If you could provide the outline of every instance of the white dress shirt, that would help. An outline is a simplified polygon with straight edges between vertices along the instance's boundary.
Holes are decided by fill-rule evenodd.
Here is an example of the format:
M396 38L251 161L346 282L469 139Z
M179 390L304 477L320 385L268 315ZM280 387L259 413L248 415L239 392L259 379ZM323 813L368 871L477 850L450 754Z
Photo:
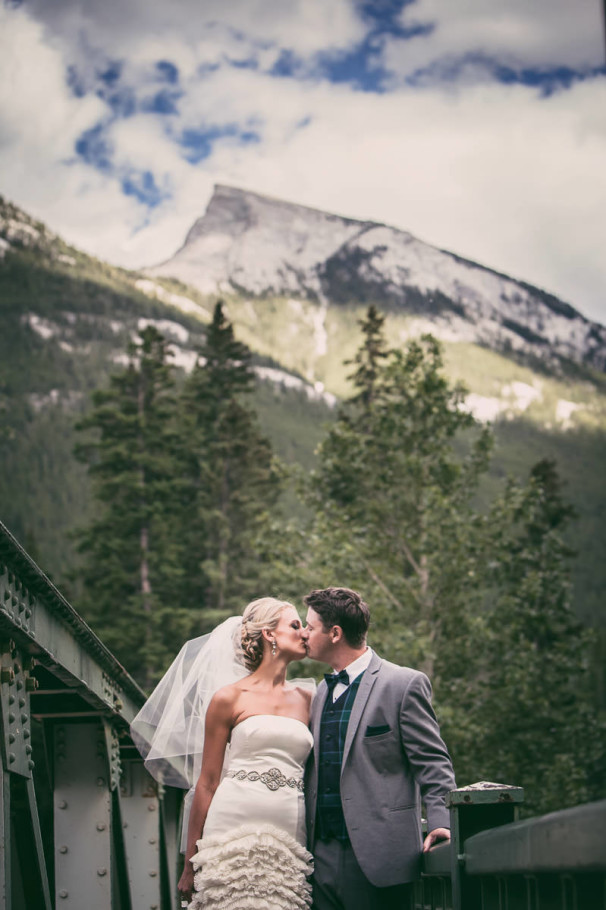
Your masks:
M332 694L332 699L333 703L342 695L353 681L363 672L367 669L373 656L373 652L371 648L367 647L366 651L360 656L343 669L347 671L350 683L346 686L343 682L338 682L334 687Z

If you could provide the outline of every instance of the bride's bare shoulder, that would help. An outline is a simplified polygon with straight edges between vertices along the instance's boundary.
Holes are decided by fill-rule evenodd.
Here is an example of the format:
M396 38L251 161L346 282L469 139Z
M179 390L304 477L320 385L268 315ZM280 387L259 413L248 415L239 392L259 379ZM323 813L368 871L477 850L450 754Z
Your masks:
M209 708L222 713L231 711L237 700L241 691L237 682L222 687L217 690L210 701Z

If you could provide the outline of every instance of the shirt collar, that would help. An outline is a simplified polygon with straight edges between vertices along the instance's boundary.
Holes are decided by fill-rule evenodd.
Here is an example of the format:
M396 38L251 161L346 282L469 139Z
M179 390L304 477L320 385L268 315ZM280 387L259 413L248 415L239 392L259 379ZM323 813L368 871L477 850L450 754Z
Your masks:
M359 676L362 672L366 670L370 663L373 655L373 650L369 647L367 647L366 651L359 657L352 662L347 667L343 668L347 671L350 683Z

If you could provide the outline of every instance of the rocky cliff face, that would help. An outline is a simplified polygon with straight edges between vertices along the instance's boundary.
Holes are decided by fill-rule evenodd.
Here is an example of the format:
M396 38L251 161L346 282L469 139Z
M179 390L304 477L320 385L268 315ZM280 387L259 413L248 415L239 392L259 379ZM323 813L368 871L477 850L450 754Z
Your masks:
M498 350L517 350L546 360L560 356L604 370L606 366L606 328L584 318L576 309L543 291L422 242L409 233L381 224L353 220L226 186L217 186L204 215L193 224L181 249L170 260L147 270L149 274L172 276L207 293L240 293L251 297L284 296L317 301L321 306L374 303L381 308L396 309L414 319L419 329L433 332L444 339L479 343Z

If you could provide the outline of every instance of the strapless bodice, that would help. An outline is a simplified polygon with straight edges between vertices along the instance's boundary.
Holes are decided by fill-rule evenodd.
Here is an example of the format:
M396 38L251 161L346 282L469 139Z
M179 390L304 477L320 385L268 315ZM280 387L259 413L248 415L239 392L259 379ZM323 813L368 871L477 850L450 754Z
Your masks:
M227 770L242 769L248 771L274 767L298 776L302 775L305 763L313 745L313 738L309 729L302 721L289 717L274 715L261 714L249 716L236 725L232 731Z

